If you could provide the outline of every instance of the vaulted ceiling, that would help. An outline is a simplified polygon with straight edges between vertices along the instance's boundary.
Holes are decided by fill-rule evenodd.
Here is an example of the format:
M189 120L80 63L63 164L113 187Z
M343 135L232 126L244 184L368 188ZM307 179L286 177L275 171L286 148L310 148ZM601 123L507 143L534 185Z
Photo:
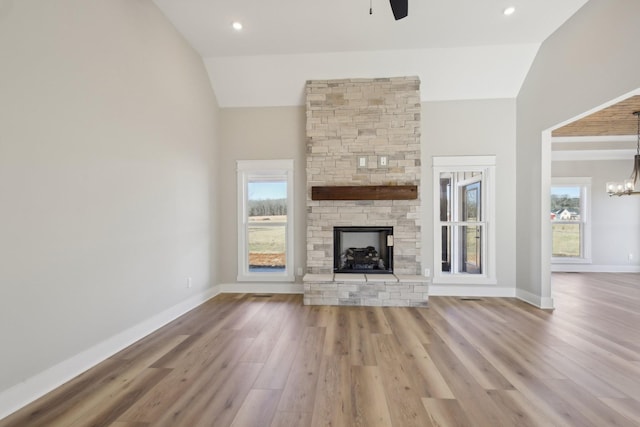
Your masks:
M588 0L409 0L409 16L399 21L394 21L388 0L283 0L273 1L239 0L228 1L212 0L154 0L157 4L198 52L204 57L288 54L462 47L495 45L541 43L581 7ZM240 32L234 31L230 25L235 21L241 22L245 28ZM507 6L515 6L515 13L507 17L502 13Z
M422 79L422 101L516 97L541 43L589 0L409 0L409 16L395 22L388 0L281 0L277 2L249 0L220 1L216 0L153 0L191 45L203 58L221 107L302 105L304 81L312 79L417 75ZM640 110L640 96L634 96L553 131L553 137L636 135L637 122L632 112ZM515 13L508 17L502 13L507 6L515 6ZM232 22L241 22L244 27L240 32L232 28Z
M387 77L403 75L420 76L422 101L516 97L541 43L588 1L585 0L409 0L409 16L395 22L387 0L288 0L268 1L246 0L153 0L177 29L203 58L221 107L235 107L302 105L305 80L353 77ZM506 17L503 12L507 6L515 6L515 13ZM231 25L235 20L243 23L242 31L235 31Z

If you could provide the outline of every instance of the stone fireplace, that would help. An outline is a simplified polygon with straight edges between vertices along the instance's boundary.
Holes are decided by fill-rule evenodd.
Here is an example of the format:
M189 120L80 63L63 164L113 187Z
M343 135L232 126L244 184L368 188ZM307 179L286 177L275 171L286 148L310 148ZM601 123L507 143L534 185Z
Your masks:
M308 81L306 86L307 184L307 273L305 280L305 304L394 305L426 305L427 291L424 278L420 276L420 201L417 193L420 183L421 170L420 155L421 109L418 77L413 77ZM356 233L359 227L392 230L381 239L370 235L350 236L355 242L337 248L334 240L336 229ZM314 196L316 189L326 191L348 186L352 189L352 195L320 198ZM413 197L404 197L401 190L406 186L414 189ZM374 239L368 243L357 241L370 237Z

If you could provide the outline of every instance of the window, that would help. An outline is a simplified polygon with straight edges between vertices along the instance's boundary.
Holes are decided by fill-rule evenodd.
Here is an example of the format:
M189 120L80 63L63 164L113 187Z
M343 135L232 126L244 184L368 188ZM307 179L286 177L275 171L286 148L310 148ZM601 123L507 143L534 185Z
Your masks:
M591 263L591 259L589 211L591 178L553 178L551 188L550 215L552 234L552 263Z
M238 281L293 281L293 160L268 160L264 161L237 161L238 209Z
M493 176L495 169L495 156L461 156L459 157L434 157L434 255L434 283L489 284L495 284L495 269L494 196Z

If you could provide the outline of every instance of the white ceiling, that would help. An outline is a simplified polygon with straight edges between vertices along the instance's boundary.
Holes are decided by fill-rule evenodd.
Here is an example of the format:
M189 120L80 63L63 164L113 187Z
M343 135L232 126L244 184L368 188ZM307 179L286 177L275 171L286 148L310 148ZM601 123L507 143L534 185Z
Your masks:
M546 38L588 1L581 0L409 0L409 17L394 21L388 0L372 0L373 15L369 15L369 0L273 0L267 1L245 0L153 0L177 29L205 60L219 104L223 107L281 105L300 105L305 80L312 79L358 77L384 77L396 75L419 75L423 84L422 91L431 82L439 95L427 95L424 99L462 99L515 97L539 46ZM243 22L244 29L238 33L230 27L235 20ZM503 15L504 8L511 5L516 6L516 12L508 17ZM278 74L281 81L272 86L268 84ZM480 75L474 87L473 82L478 67ZM462 89L456 83L457 78L463 82ZM248 91L246 86L257 86Z

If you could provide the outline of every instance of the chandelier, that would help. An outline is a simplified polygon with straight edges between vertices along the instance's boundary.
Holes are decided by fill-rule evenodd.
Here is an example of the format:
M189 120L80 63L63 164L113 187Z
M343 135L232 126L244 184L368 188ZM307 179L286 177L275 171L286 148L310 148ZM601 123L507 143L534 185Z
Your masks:
M618 196L636 194L640 194L640 126L640 110L633 113L637 118L638 123L637 132L637 149L636 154L634 157L634 166L630 178L621 182L608 182L606 185L606 190L609 196Z

